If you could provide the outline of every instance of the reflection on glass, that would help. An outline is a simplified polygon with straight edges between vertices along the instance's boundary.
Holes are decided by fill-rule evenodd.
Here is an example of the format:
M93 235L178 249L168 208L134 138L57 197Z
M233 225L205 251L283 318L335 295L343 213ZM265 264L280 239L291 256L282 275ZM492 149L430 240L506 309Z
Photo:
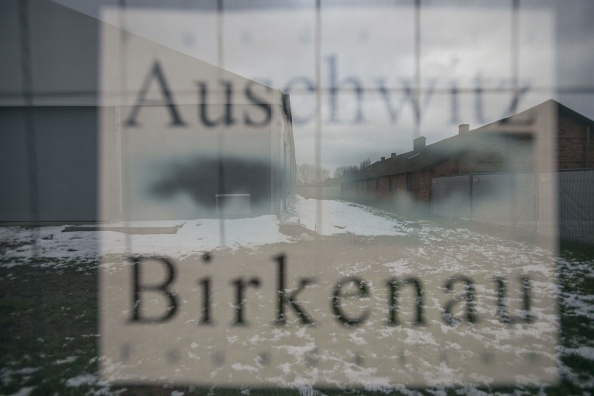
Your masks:
M1 7L0 80L0 220L10 226L0 228L2 306L9 307L3 323L0 394L20 394L91 390L105 393L173 385L182 391L235 387L245 393L266 388L297 388L302 393L316 393L311 387L409 392L409 388L455 386L472 394L480 385L497 392L497 386L540 387L571 394L591 386L590 351L583 341L591 331L587 279L591 278L593 143L591 60L588 55L590 6L583 0L568 6L525 0L467 2L419 0L350 2L322 0L248 3L232 0L159 4L146 0L86 2L10 0Z

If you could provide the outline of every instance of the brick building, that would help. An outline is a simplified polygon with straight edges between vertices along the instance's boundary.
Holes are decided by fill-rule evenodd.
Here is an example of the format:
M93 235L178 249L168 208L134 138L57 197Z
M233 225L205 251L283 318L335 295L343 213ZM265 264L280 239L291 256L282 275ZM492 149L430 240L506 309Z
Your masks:
M460 124L458 134L426 146L426 138L422 136L414 140L413 150L399 155L395 153L372 164L359 172L345 175L338 181L341 185L341 198L354 201L387 203L404 196L421 203L429 203L431 199L432 178L462 175L475 173L553 171L559 169L583 169L594 168L593 121L552 99L539 105L517 114L470 131L468 124ZM556 153L556 161L550 160Z

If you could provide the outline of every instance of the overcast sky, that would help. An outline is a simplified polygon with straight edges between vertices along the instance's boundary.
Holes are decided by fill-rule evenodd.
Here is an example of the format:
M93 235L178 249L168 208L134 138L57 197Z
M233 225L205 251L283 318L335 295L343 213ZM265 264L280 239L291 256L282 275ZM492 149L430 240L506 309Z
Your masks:
M412 149L412 139L416 136L411 92L415 79L415 12L412 1L376 1L370 2L322 1L321 15L322 165L332 170L340 166L355 164L367 158L374 161L393 152L401 153ZM218 20L216 10L199 2L182 8L173 0L157 6L141 0L127 2L125 14L115 5L90 3L72 6L112 24L124 24L125 29L210 63L218 64L221 59L223 68L290 93L295 122L294 127L297 163L314 163L316 102L313 88L316 84L316 17L314 1L261 1L251 7L242 2L225 1L222 22L222 35L218 35ZM512 1L430 1L424 0L420 11L420 79L421 85L420 134L427 137L428 144L455 134L459 123L469 123L472 129L507 116L513 99ZM519 99L518 111L528 108L551 98L556 98L588 116L594 117L592 52L594 39L589 16L593 15L592 1L570 0L562 8L555 3L522 0L520 4L518 24L518 86L525 89ZM565 90L580 86L580 93ZM222 58L217 52L222 39ZM336 94L331 94L331 87L338 87ZM355 88L362 89L358 97Z

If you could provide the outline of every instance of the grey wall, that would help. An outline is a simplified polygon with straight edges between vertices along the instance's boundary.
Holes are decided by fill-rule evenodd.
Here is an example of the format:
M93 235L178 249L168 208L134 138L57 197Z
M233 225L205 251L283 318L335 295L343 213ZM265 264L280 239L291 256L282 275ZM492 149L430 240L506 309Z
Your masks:
M48 0L7 0L0 2L0 49L2 53L0 60L0 105L22 104L26 78L30 75L34 104L47 104L52 105L68 103L74 105L96 105L98 58L98 23L96 19L82 14Z
M594 170L563 172L559 173L558 181L559 189L559 228L560 236L566 239L584 243L594 245Z
M0 3L0 52L0 149L0 221L91 221L97 219L97 106L98 24L96 20L47 0L8 0Z
M433 179L432 214L448 217L465 217L477 222L521 229L528 231L540 229L540 225L546 225L554 214L539 210L538 206L546 208L546 197L551 193L547 189L550 181L556 178L557 182L558 228L559 238L594 245L594 170L574 170L554 173L543 173L534 175L529 173L519 174L490 174L437 178Z
M15 107L0 107L0 181L1 185L0 204L0 221L94 221L97 217L97 144L96 140L97 110L93 107L38 107L31 108ZM33 139L28 139L26 117L30 119L35 134Z

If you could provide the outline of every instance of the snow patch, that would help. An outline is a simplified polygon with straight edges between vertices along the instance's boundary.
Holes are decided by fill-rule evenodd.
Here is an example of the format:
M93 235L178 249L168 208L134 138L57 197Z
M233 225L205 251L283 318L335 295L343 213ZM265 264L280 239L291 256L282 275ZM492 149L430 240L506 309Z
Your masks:
M99 378L98 375L87 373L68 379L66 382L66 386L69 387L79 387L84 385L88 385L89 386L97 384L99 382Z
M341 201L308 199L298 196L296 198L296 207L299 212L301 224L305 227L322 235L333 235L347 233L363 236L372 236L389 235L394 236L403 235L407 235L405 223L398 220L377 215L369 211L367 207ZM321 228L316 218L317 208L317 204L321 205Z
M23 387L17 392L11 395L12 396L26 396L30 395L30 394L34 388L35 387Z
M60 359L54 362L55 365L61 365L74 362L77 358L77 356L70 356L68 357L60 360Z

